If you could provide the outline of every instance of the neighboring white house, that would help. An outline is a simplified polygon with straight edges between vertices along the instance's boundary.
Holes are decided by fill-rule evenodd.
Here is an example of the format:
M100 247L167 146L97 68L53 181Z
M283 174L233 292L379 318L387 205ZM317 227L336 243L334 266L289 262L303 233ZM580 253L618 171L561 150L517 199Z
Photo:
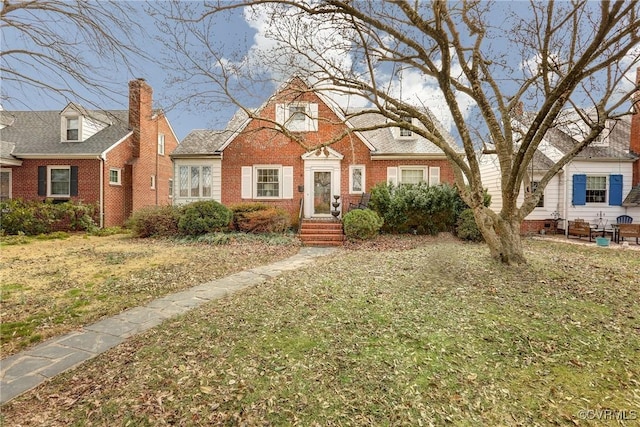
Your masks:
M623 206L623 202L632 190L633 163L639 158L629 150L631 118L627 116L618 120L611 120L599 139L584 150L570 162L549 182L537 207L526 217L521 232L538 232L548 224L550 219L559 219L557 227L565 230L566 221L579 218L594 224L605 225L615 223L618 216L626 214L631 216L640 223L640 206ZM523 204L525 192L537 185L549 168L567 152L575 144L581 133L579 129L573 126L549 129L533 159L530 175L531 182L524 184L519 196L518 205ZM496 154L483 154L480 159L481 170L483 183L492 198L491 208L498 213L502 208L500 173Z

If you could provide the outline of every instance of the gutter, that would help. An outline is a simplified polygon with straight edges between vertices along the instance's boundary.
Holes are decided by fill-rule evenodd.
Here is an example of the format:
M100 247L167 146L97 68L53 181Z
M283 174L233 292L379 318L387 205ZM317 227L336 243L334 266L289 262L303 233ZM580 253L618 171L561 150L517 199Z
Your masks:
M104 207L104 177L106 157L104 154L100 156L100 184L99 207L99 226L101 229L104 228L104 214L105 216Z

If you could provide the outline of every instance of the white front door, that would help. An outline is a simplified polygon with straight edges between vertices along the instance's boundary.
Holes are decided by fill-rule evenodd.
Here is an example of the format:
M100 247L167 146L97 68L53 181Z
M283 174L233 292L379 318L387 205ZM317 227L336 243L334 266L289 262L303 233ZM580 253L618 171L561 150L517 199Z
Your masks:
M335 209L332 205L335 201L334 196L340 196L341 165L343 155L329 147L322 150L314 150L304 154L302 158L304 162L304 218L320 217L332 217L331 211ZM338 211L342 212L342 199L339 200L340 205Z
M332 188L332 170L313 170L313 204L312 208L313 216L331 216Z

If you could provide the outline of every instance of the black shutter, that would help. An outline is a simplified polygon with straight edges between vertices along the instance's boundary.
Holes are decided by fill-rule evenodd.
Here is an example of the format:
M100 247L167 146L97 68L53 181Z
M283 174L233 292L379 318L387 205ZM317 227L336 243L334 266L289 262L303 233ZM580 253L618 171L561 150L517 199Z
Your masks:
M78 196L78 166L71 166L70 185L70 196Z
M38 195L41 196L46 197L47 179L46 174L47 176L47 167L45 166L39 166L38 169Z

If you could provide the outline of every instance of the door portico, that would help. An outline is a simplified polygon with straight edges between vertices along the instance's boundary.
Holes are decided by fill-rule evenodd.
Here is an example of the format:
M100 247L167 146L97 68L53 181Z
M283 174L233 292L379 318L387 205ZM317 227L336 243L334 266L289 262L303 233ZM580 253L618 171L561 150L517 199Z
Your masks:
M341 181L341 162L344 156L338 152L329 147L318 149L305 153L302 157L304 164L304 218L332 218L331 212L333 199L333 195L340 195Z

